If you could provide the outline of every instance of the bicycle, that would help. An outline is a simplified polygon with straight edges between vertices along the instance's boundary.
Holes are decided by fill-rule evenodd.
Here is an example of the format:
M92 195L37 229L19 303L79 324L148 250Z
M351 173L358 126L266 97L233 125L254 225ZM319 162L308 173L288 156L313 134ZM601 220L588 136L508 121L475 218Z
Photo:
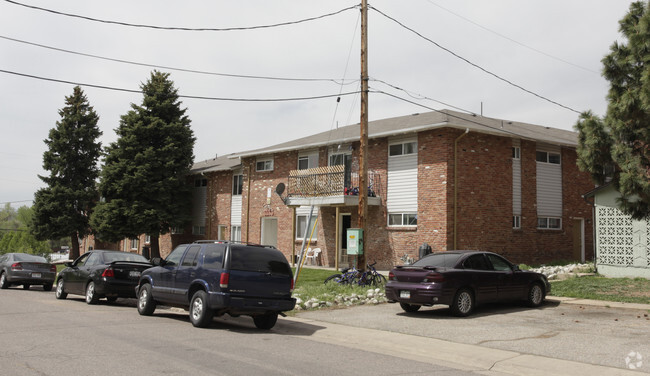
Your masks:
M367 264L367 271L359 270L354 267L343 269L341 274L335 274L330 276L325 279L324 284L332 282L344 285L373 286L379 286L386 283L386 277L381 274L374 268L375 262L372 264Z
M343 269L341 273L334 274L330 276L325 279L324 284L328 283L333 282L343 285L354 285L358 284L358 281L360 273L355 267L350 267L352 268L347 268Z
M359 279L359 286L377 286L384 285L387 280L385 276L378 272L374 267L376 261L372 264L367 264L367 271L364 271Z

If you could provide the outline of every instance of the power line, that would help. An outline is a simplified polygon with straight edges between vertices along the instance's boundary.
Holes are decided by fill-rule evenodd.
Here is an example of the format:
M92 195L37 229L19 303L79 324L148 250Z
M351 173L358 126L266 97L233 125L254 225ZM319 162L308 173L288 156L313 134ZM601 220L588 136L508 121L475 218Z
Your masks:
M434 99L424 96L420 94L414 94L409 91L389 83L382 80L371 78L371 81L378 82L388 86L392 88L403 92L410 96L411 98L421 100L427 100L432 101L457 110L470 114L474 114L474 112L443 102L439 100Z
M10 0L5 0L6 2L28 8L41 11L47 12L58 15L82 19L90 21L124 26L162 30L191 31L209 31L213 32L234 31L253 30L270 28L293 25L321 19L339 14L352 9L358 8L358 6L354 6L346 8L330 13L319 16L312 17L299 20L267 25L262 25L242 27L218 28L198 28L176 27L160 26L141 24L135 24L109 20L105 20L79 15L57 11L50 9L25 4Z
M49 46L32 42L17 39L0 35L0 38L11 41L38 47L71 54L88 57L115 62L147 67L192 73L218 76L236 78L272 80L285 81L303 81L308 82L323 81L332 82L338 85L346 85L357 82L358 79L352 80L346 83L344 79L340 80L324 78L297 78L279 77L263 76L249 75L233 74L205 71L173 67L161 65L138 62L96 55L75 51Z
M482 71L514 87L548 102L576 113L580 114L581 112L558 102L545 97L525 88L482 67L461 56L418 32L395 19L389 16L375 8L371 7L374 10L388 19L396 23L405 29L415 34L421 38L433 44L439 48L447 52L457 58Z
M600 72L595 71L550 54L535 48L527 45L514 39L488 28L469 19L446 8L436 3L431 0L425 0L435 6L482 29L483 29L500 37L535 52L556 60L573 66L578 68L600 76Z
M238 98L216 97L185 95L178 95L179 98L208 100L219 101L244 102L283 102L321 99L357 94L357 91L344 93L316 96L285 98L266 98L262 99L256 98ZM89 84L57 79L38 76L4 70L0 69L0 72L34 79L52 82L63 83L72 85L96 88L131 93L142 93L141 90L119 88L101 85Z

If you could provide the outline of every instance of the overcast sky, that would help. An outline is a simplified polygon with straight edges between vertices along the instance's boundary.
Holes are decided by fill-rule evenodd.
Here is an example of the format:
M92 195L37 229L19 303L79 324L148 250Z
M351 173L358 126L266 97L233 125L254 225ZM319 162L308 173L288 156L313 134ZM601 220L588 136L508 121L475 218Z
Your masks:
M181 98L196 138L195 161L267 146L359 122L359 97L358 93L360 70L360 25L358 1L209 0L183 1L156 0L93 2L82 0L0 0L0 120L0 204L11 202L13 206L30 205L35 191L44 185L36 175L47 175L41 166L48 131L56 125L65 97L71 95L74 85L50 80L77 82L100 117L103 146L115 141L119 118L142 100L142 94L92 87L88 85L138 91L156 65L170 74L181 96L199 96L213 99ZM617 26L632 2L620 0L560 0L532 1L510 0L378 0L370 2L369 21L369 73L372 92L369 103L369 119L374 120L447 108L564 129L573 129L579 112L590 109L601 115L605 113L608 82L601 77L601 61L612 43L621 37ZM244 29L225 31L185 31L166 28ZM157 29L95 21L86 18L123 23L164 27ZM308 100L274 101L322 96L326 98ZM276 27L256 27L287 23Z

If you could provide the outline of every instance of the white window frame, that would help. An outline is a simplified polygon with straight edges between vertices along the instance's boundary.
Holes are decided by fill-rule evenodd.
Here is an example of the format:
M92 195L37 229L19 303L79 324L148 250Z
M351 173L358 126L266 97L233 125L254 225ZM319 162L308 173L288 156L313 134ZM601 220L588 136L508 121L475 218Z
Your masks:
M151 236L149 235L145 235L144 243L146 244L150 244L151 242Z
M521 148L517 146L513 146L512 149L512 159L516 160L520 160L521 158Z
M417 213L388 213L388 227L417 227L417 217L418 217ZM399 216L399 223L391 223L391 219L396 218L396 216ZM416 223L410 223L412 218Z
M307 224L308 215L300 214L296 214L296 240L300 240L304 236L304 232L305 228L303 227ZM316 223L317 215L312 215L311 222L309 225L308 237L310 234L312 240L317 240L317 235L318 231L317 227L313 232L312 236L312 231L315 221Z
M241 225L232 225L231 228L230 240L233 241L241 241Z
M537 224L538 222L537 227L538 229L549 230L561 230L562 228L562 218L558 217L538 217Z
M231 192L233 196L238 196L242 195L243 187L243 174L234 174L233 177L232 192Z
M174 226L176 227L172 227L170 231L171 231L171 234L183 234L184 232L184 231L183 227L182 227Z
M137 250L139 245L139 239L137 238L131 238L133 239L129 239L129 246L131 250Z
M218 240L226 240L227 228L227 226L225 225L218 225L217 229L217 236Z
M540 163L544 163L560 165L561 163L561 154L552 152L538 150L537 152L536 150L536 161ZM557 157L557 161L555 160Z
M272 158L268 158L264 159L260 159L256 161L256 171L258 172L273 171L274 164Z
M388 153L389 157L395 157L399 156L417 154L417 148L418 150L417 141L410 141L406 142L401 142L389 144L388 149ZM399 152L393 154L393 150L392 150L394 146L400 146Z
M512 226L513 229L521 229L521 216L517 215L513 215L513 219Z

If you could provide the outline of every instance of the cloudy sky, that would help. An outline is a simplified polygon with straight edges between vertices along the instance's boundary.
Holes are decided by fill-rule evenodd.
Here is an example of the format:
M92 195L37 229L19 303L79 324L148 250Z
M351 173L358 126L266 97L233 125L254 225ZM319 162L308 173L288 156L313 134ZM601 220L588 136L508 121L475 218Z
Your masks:
M190 117L196 138L195 161L220 155L263 147L359 122L360 30L359 1L212 0L180 1L156 0L93 2L82 0L0 0L0 204L30 205L35 191L44 185L37 176L47 174L42 168L43 141L60 118L58 114L75 83L80 85L99 116L103 146L113 142L120 117L128 111L131 103L141 104L142 94L130 92L146 81L154 67L170 73ZM370 2L369 29L370 120L448 108L571 130L579 112L589 109L604 115L608 83L600 76L602 58L619 35L618 22L629 9L630 0L557 0L535 1L507 0L376 0ZM126 24L156 26L156 28L130 26Z

